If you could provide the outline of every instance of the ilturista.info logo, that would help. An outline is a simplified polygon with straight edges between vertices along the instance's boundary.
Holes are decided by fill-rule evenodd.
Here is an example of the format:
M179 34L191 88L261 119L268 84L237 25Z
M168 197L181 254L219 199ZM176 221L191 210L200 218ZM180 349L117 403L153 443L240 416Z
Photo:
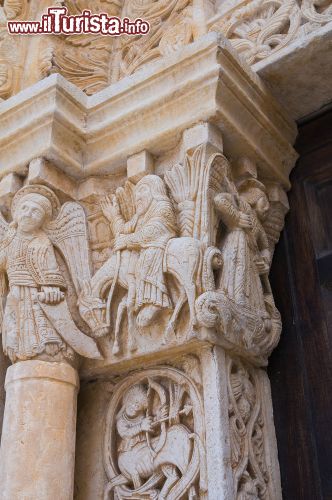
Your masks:
M66 7L49 7L47 13L42 15L40 21L7 21L8 33L22 35L43 34L69 35L78 34L98 34L107 36L136 35L144 35L149 32L150 26L148 22L139 18L132 20L125 18L114 17L110 16L106 13L93 14L90 10L85 10L79 15L68 15L68 11Z

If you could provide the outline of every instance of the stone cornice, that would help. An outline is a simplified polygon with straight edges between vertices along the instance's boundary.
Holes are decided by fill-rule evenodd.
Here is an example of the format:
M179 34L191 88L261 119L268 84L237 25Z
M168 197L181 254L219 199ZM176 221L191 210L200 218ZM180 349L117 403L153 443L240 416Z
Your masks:
M245 67L227 41L215 33L211 33L167 58L151 63L135 74L90 97L59 75L53 75L12 97L0 104L0 177L10 172L22 173L33 157L44 156L73 178L83 179L91 175L115 174L125 169L127 156L146 150L156 156L162 155L177 145L184 130L198 122L209 121L217 125L223 132L225 152L232 159L243 155L253 158L257 163L261 177L277 180L288 188L288 174L296 159L296 154L292 147L296 133L295 125L273 98L260 79L249 68Z

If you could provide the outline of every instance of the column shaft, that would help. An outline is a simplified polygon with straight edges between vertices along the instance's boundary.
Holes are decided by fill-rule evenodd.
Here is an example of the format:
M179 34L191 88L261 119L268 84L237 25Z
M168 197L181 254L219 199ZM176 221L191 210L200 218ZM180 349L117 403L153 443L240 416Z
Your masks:
M5 500L48 500L53 499L72 500L73 494L77 393L79 384L77 372L66 363L53 363L32 360L17 363L8 369L6 379L6 399L0 455L0 482L1 486L0 499Z

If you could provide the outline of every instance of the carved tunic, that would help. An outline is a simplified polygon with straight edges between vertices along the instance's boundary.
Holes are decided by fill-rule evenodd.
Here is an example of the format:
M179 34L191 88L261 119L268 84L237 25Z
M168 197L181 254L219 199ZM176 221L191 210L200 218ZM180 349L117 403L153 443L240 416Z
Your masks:
M56 260L52 243L44 233L39 233L37 237L16 233L10 242L3 242L0 248L0 271L7 272L10 290L7 298L2 329L3 339L3 345L5 353L13 351L17 359L24 360L35 356L45 351L45 346L50 343L58 344L59 348L70 356L72 351L64 342L45 315L37 298L37 293L41 290L41 286L53 286L65 288L65 281L61 274Z
M147 479L153 472L153 458L147 442L146 433L141 431L141 424L144 418L144 415L139 415L138 417L131 419L127 417L124 410L119 413L117 420L117 430L121 440L118 450L119 454L118 461L120 470L126 477L131 478L131 471L134 464L140 476ZM153 444L156 438L152 438L151 441Z
M136 269L136 309L138 309L144 304L153 304L158 306L167 308L171 307L171 302L166 285L163 269L163 258L167 242L172 238L176 236L176 223L173 208L169 200L165 199L158 200L154 199L146 214L137 223L136 231L132 234L128 236L128 248L136 249L140 249L140 253Z
M228 230L222 251L225 264L222 275L220 287L225 290L230 299L234 300L237 304L254 309L265 318L266 314L262 284L256 265L255 259L261 257L268 248L268 242L264 231L254 211L248 203L240 198L236 201L233 195L228 193L224 193L218 196L217 207L222 219ZM240 228L238 224L240 211L250 215L252 225L251 229L246 229Z

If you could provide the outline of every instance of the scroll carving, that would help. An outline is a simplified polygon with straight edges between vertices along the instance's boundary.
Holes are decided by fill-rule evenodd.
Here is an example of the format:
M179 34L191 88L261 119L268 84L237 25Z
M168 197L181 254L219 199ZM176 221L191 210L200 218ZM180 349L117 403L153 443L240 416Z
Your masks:
M196 498L206 491L206 469L203 431L204 427L203 408L199 392L190 378L174 368L161 367L130 375L116 386L106 415L106 431L104 447L104 464L108 479L104 499L114 498L159 499Z
M0 98L5 99L9 97L17 90L16 87L19 76L20 58L20 40L14 37L9 35L7 27L7 21L17 19L23 19L26 17L28 10L28 0L5 0L0 7Z
M264 425L257 376L256 371L247 367L239 360L228 358L227 362L230 430L231 450L231 458L234 481L234 488L237 493L237 500L246 500L250 498L264 499L269 498L269 476L265 459L264 436Z
M251 0L240 5L232 10L211 26L210 30L221 32L232 44L239 53L250 65L270 56L288 45L294 40L316 29L318 25L324 25L332 20L332 7L330 1L301 0L301 3L294 0L279 0L275 1L265 0Z
M13 222L9 225L1 215L0 222L1 238L0 251L1 293L5 308L1 313L3 348L13 363L20 360L37 359L74 362L76 354L96 359L102 358L94 341L77 327L73 319L73 314L70 310L68 293L71 289L77 296L80 292L81 281L90 279L87 235L84 211L81 206L73 202L66 203L61 207L56 195L44 186L34 185L24 187L17 192L12 203L12 212ZM57 249L61 253L69 272L63 273L56 254ZM7 282L9 290L7 295Z

